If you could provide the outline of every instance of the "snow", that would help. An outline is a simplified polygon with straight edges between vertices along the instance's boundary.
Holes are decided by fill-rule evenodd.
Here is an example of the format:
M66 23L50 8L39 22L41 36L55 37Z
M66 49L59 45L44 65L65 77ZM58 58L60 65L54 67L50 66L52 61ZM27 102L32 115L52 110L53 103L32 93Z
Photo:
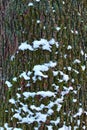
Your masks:
M36 118L37 122L41 122L39 121L45 122L47 118L47 114L42 114L41 112L37 112L36 115L35 120Z
M24 50L28 50L33 51L33 50L32 46L27 43L28 42L25 42L21 43L21 44L18 49L24 51Z
M33 6L33 3L31 2L27 5L29 6Z
M30 113L28 114L33 115L33 113L28 109L28 105L21 102L20 101L21 108L20 106L17 112L17 110L15 111L19 114L20 114L22 110L24 113Z
M81 67L84 72L86 68L84 64L82 67L81 65Z
M52 38L49 42L50 45L54 45L55 44L55 40Z
M63 125L64 126L58 129L61 130L71 130L71 126L67 127L69 126Z
M21 78L22 76L25 80L29 80L30 78L31 77L27 76L29 75L32 74L28 72L28 74L28 75L26 73L27 72L22 72L24 73L21 73L19 77Z
M65 4L64 0L63 3L64 4Z
M33 48L36 49L40 48L40 47L44 50L50 51L51 53L51 46L47 40L43 39L42 39L39 41L35 40L33 43Z
M63 73L62 71L57 71L61 74L59 75L62 75L62 80L58 80L61 82L63 81L67 82L69 80L69 76L68 75Z
M78 32L79 31L75 30L75 34L78 34Z
M53 130L53 126L49 125L51 126L47 126L48 130Z
M71 50L72 48L72 46L70 45L68 45L67 50Z
M41 76L45 78L47 78L49 76L45 75L42 72L44 72L44 71L48 71L48 67L46 65L36 65L34 66L33 71L34 71L34 75L36 77L36 76ZM41 71L43 71L41 72Z
M9 101L11 104L15 104L16 102L13 98L11 99L9 99Z
M4 130L4 128L2 127L0 127L0 130Z
M32 67L31 72L30 70L22 71L17 78L15 75L13 79L12 77L12 83L11 82L7 81L5 83L8 87L12 87L13 85L11 84L18 81L19 81L20 78L23 78L26 82L27 85L26 86L32 87L33 84L36 85L36 86L33 87L37 87L37 79L38 81L39 78L40 82L44 80L45 81L49 80L49 78L48 71L51 70L53 78L53 80L50 88L53 88L50 90L44 90L44 86L45 85L41 86L43 91L42 92L39 88L40 87L38 83L38 91L36 88L37 91L25 91L21 93L18 92L22 89L18 86L16 95L16 99L13 97L12 96L9 100L9 104L13 104L10 106L12 106L11 111L13 115L11 118L12 122L14 118L18 120L17 123L24 124L22 123L30 124L36 122L37 122L38 126L33 128L37 130L38 130L41 125L41 122L45 123L49 117L53 117L53 116L55 112L56 111L58 115L57 116L55 119L51 119L49 125L47 125L45 126L49 129L47 130L52 130L54 125L58 126L56 125L60 124L61 120L60 113L62 110L64 104L67 96L73 93L72 102L73 106L74 105L79 101L76 98L77 93L78 95L79 89L78 85L76 86L74 86L78 88L76 89L75 89L73 85L69 85L68 81L71 81L74 85L75 79L68 74L67 72L68 70L70 74L72 72L76 75L78 75L80 73L76 67L75 68L71 66L71 64L70 63L67 67L65 66L60 70L57 65L58 65L58 62L54 61L56 60L54 58L53 61L50 60L44 63L34 64ZM51 52L54 50L51 48L55 46L57 51L55 51L55 54L58 54L58 49L59 45L57 41L56 43L54 38L52 38L52 39L48 41L45 39L36 40L31 43L33 44L28 44L26 41L22 43L21 44L18 49L20 50L18 51L25 51L27 50L31 52L34 52L38 50L43 51ZM74 117L70 117L70 120L72 120L72 118L77 118L79 115L79 117L83 114L83 108L81 108L81 104L80 102L80 107L74 115L71 115ZM60 128L57 129L59 130L70 130L72 129L71 126L68 126L64 123L62 127ZM16 128L8 127L8 123L5 123L4 125L7 130L23 130L20 128ZM72 64L74 67L74 64L79 64L82 62L78 59L74 59L76 60L72 61L73 64ZM80 124L80 120L78 118L77 123L78 126L74 126L74 130L76 130ZM86 67L84 64L83 65L79 65L82 70L85 71ZM71 50L73 46L69 45L65 47L67 50ZM62 56L66 58L67 58L67 53ZM62 28L58 27L57 26L57 31L58 31ZM31 1L29 4L29 6L33 6ZM39 24L41 20L37 20L37 24ZM85 52L81 51L81 55L84 55L84 53ZM69 116L71 113L71 109L68 114ZM9 110L5 111L7 113L9 113ZM44 101L46 97L47 101L42 102ZM87 115L87 114L86 110L84 113ZM74 31L73 31L73 33L78 33ZM31 78L32 82L31 84L30 80ZM85 129L85 126L82 127ZM13 108L16 107L16 109ZM36 1L39 2L38 0ZM22 96L22 101L21 99ZM74 96L75 94L75 98Z
M84 51L82 49L81 51L81 55L83 56L84 55Z
M33 92L25 92L22 94L26 97L25 98L33 97L37 95L39 95L43 97L47 97L45 96L50 97L52 96L55 97L55 94L53 92L49 91L38 91L37 93Z
M38 127L34 127L34 130L38 130Z
M28 98L30 95L30 97L34 97L36 93L34 92L30 93L32 92L23 92L23 96L24 94L25 98Z
M73 88L71 86L67 88L67 87L64 86L63 88L65 89L61 92L62 97L63 96L64 96L68 94L69 92L73 90Z
M62 95L59 99L58 97L57 100L53 103L60 104L58 103L63 103L63 101L64 97Z
M51 68L56 67L57 63L57 62L50 61L49 63L45 64L46 66L51 67Z
M34 51L38 49L39 48L43 50L45 50L51 52L51 49L53 45L56 45L57 49L59 46L58 42L54 42L56 41L52 38L50 41L45 40L47 39L42 39L33 41L32 45L28 44L26 41L22 43L21 44L18 48L18 50L24 51L25 50ZM37 20L38 25L40 22L40 20Z
M40 22L40 20L37 20L37 24L41 23Z
M36 107L35 105L31 105L30 108L33 110L40 111L44 108L42 107Z
M8 123L5 123L4 126L6 129L7 130L12 130L12 127L8 127Z
M80 120L77 120L78 127L80 124Z
M54 89L54 90L59 91L59 86L55 84L52 84L52 85Z
M51 115L55 112L51 109L49 109L47 113L49 115Z
M13 116L13 118L15 118L19 120L22 120L22 118L19 113L15 113Z
M74 69L71 69L77 74L79 74L79 71L78 71Z
M38 91L36 95L41 95L43 97L53 97L51 96L55 97L55 96L54 92L48 91L44 92L46 91L40 91L39 93Z
M16 93L18 99L21 98L21 95L18 93Z
M73 102L77 102L77 99L73 99Z
M81 13L78 12L78 15L81 16Z
M67 58L67 54L64 54L64 58L66 59Z
M86 126L84 124L83 129L84 130L86 130Z
M57 126L60 122L60 118L59 117L55 120L51 120L51 123L56 125Z
M29 111L28 106L29 105L23 105L22 109L24 112L28 112Z
M11 82L7 81L5 83L8 87L8 88L12 87L12 86Z
M45 72L49 70L49 68L53 68L57 65L56 62L54 62L50 61L49 63L45 63L41 65L35 65L33 69L34 73L33 80L35 83L37 75L39 77L48 78L48 75L41 73L44 72Z
M40 0L36 0L36 2L40 2Z
M63 79L66 83L69 79L69 76L67 74L63 74Z
M69 70L70 72L72 69L70 66L66 68Z
M11 61L12 61L16 58L15 57L13 54L11 57Z
M71 33L74 34L78 35L78 31L77 30L73 31L75 30L71 30Z
M83 112L87 115L87 111Z
M76 63L80 64L82 62L78 59L75 59L74 61L74 65Z
M47 117L47 114L43 114L40 112L36 112L35 116L29 116L29 115L25 117L22 118L20 122L21 123L26 123L30 124L34 122L35 121L39 123L42 121L43 122L45 122Z
M71 33L74 33L73 29L72 31L71 29Z
M12 130L24 130L20 128L19 128L15 128Z
M15 83L17 81L17 77L14 77L13 80Z
M73 84L75 80L74 79L73 77L71 80L71 81Z
M73 117L81 116L83 112L83 109L81 108L80 107L78 111Z
M53 76L57 76L58 75L58 71L53 71Z
M56 27L56 29L58 32L61 28L60 27Z

